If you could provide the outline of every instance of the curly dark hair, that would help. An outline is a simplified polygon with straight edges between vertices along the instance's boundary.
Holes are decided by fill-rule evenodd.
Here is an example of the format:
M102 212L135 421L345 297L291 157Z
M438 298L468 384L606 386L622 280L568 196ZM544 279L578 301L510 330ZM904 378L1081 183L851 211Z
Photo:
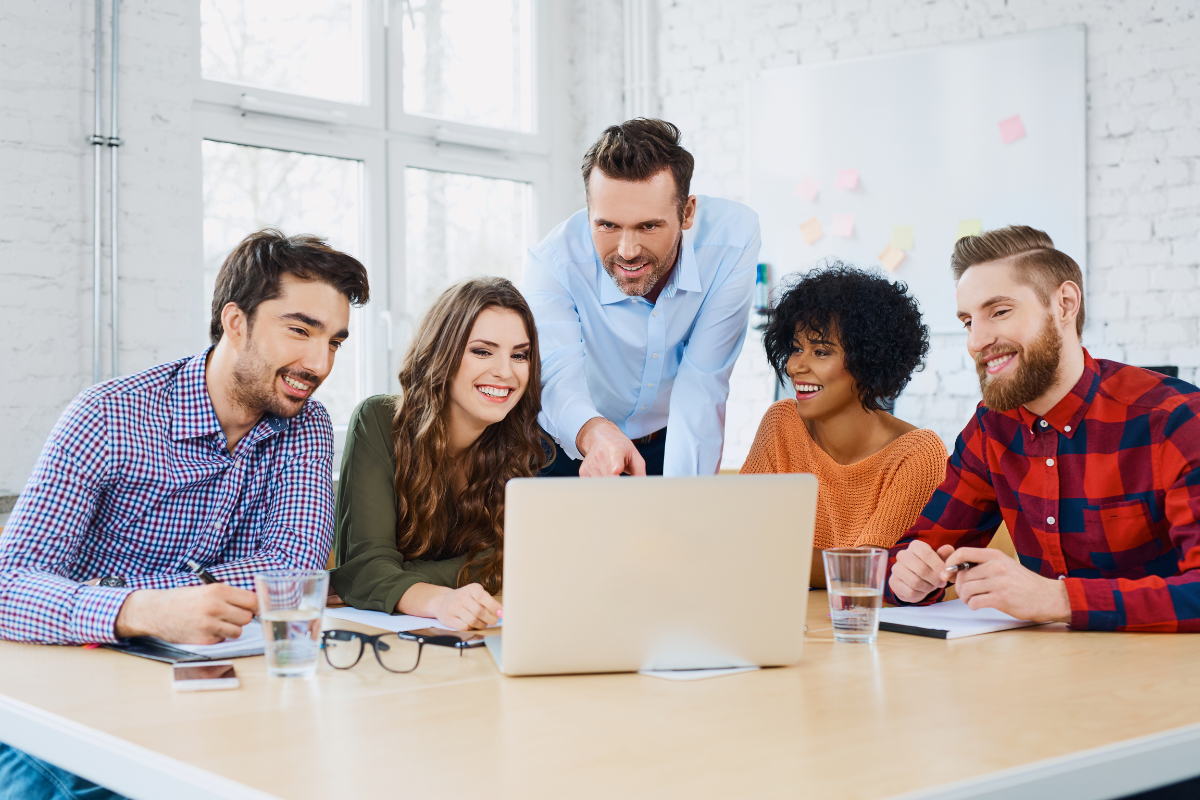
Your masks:
M835 260L794 279L781 288L778 300L768 312L761 330L768 360L782 382L788 383L787 362L792 353L797 327L819 338L838 342L844 351L846 368L857 383L860 402L867 411L879 411L896 399L909 382L914 371L922 368L929 349L929 329L923 322L917 301L909 295L907 285L901 282L893 283L880 274L864 271Z

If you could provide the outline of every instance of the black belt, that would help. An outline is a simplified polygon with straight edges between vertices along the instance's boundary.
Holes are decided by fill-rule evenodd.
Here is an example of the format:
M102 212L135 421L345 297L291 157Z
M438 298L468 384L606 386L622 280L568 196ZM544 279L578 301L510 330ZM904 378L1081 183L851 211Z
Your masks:
M630 440L636 445L640 445L649 443L666 436L667 428L666 427L642 437Z

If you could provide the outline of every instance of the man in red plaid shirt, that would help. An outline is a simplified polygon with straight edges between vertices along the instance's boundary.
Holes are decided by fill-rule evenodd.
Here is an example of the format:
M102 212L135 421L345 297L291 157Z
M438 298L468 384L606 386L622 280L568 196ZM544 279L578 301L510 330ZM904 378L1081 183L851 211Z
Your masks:
M959 316L968 331L968 349L977 366L983 398L948 462L946 477L906 536L891 550L886 599L907 605L940 601L949 582L956 583L958 594L973 609L992 607L1022 619L1069 622L1076 629L1200 632L1200 390L1190 384L1139 368L1091 357L1081 344L1084 313L1081 271L1071 258L1056 250L1046 233L1019 225L959 240L952 258ZM986 546L1002 520L1007 524L1020 561Z

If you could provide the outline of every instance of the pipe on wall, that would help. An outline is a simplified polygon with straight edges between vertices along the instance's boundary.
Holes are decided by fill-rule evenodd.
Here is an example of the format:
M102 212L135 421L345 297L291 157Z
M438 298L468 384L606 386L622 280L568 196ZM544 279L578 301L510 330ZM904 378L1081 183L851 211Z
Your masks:
M110 289L111 309L110 313L111 335L111 378L120 375L119 364L119 331L120 327L119 296L119 274L118 263L119 257L118 234L118 149L122 143L119 137L118 121L119 71L119 10L120 0L112 0L110 118L110 133L107 143L110 153Z
M102 150L106 142L102 134L101 110L102 106L101 87L102 1L95 0L95 29L94 56L95 60L94 99L94 119L93 134L88 140L93 145L94 163L93 286L93 384L101 381L101 362L102 234Z
M102 126L102 10L103 0L95 0L94 85L94 116L93 133L88 140L93 147L94 159L93 260L93 384L102 380L102 303L103 251L102 228L103 209L102 164L104 147L109 147L110 161L109 213L110 217L110 331L111 378L119 375L119 259L118 232L118 149L122 143L119 137L118 117L119 59L119 0L112 0L110 100L110 133L104 137Z

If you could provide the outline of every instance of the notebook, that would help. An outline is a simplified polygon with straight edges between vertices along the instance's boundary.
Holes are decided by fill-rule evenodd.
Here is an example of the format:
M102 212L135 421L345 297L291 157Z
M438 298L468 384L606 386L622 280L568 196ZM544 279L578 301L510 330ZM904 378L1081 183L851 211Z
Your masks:
M879 630L947 639L952 639L1036 625L1045 624L1016 618L994 609L971 610L960 598L927 606L917 606L886 608L880 610Z
M135 637L118 644L105 644L105 648L150 659L171 663L228 659L260 655L265 651L261 623L254 621L243 627L240 637L209 645L196 645L171 643L156 637Z

